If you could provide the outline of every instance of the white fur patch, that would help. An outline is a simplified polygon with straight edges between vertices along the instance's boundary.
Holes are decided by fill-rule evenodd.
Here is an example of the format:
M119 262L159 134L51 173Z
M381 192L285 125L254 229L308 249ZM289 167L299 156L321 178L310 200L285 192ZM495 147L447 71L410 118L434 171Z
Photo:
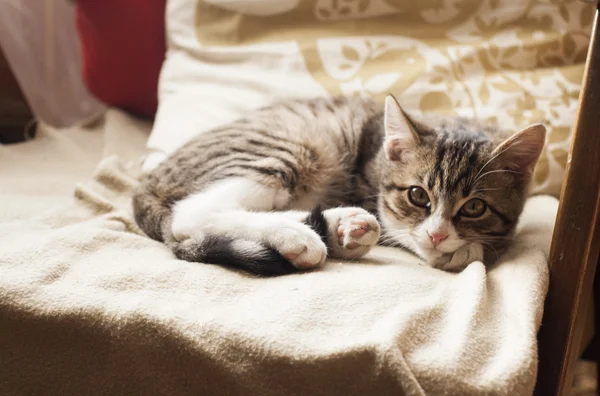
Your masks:
M233 178L217 182L200 192L191 195L175 204L173 211L172 231L175 239L182 240L191 237L203 237L203 228L213 220L215 215L223 212L236 210L267 211L273 210L286 205L290 195L285 191L278 191L245 178Z
M290 199L288 191L270 188L244 178L236 178L217 182L201 192L193 194L176 204L173 211L172 231L175 239L180 241L189 238L202 239L206 235L223 235L237 240L235 247L248 251L255 248L260 250L260 244L265 244L279 251L282 255L291 257L290 261L299 268L311 268L320 264L325 260L327 252L326 246L317 234L307 226L300 222L307 215L297 212L271 212L269 211L285 208Z

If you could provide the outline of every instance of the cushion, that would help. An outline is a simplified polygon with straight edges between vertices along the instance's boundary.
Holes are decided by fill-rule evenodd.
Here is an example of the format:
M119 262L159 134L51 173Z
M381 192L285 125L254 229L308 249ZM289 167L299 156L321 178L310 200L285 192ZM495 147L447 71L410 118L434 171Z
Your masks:
M150 151L145 163L145 170L151 169L167 155L195 135L241 116L246 112L286 97L309 97L323 95L368 95L380 101L389 92L395 93L407 111L417 113L438 112L473 117L497 122L506 129L516 130L534 122L544 122L549 128L548 144L536 171L534 192L558 195L568 151L570 130L574 120L594 6L573 0L523 2L519 0L443 2L436 1L404 2L386 0L312 1L286 0L169 0L167 8L168 55L163 67L159 89L160 106L148 147Z
M76 23L79 34L83 60L83 72L86 85L93 94L108 105L122 108L141 116L153 117L157 109L157 89L159 73L166 51L164 25L165 0L105 0L99 1L81 0L76 2Z

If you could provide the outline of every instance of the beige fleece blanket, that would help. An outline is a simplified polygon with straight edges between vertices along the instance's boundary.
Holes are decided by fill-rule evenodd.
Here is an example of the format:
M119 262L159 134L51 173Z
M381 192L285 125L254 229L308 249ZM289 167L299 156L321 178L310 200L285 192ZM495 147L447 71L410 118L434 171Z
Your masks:
M324 270L276 278L257 278L213 265L177 261L166 247L143 236L133 220L129 201L137 163L122 160L143 148L142 126L113 111L104 127L104 153L113 154L101 161L91 182L76 186L73 202L44 214L10 216L0 223L0 395L403 395L529 395L533 391L537 366L536 337L548 284L547 255L557 204L555 198L539 197L529 200L514 245L496 267L487 269L475 262L461 273L451 274L424 267L415 257L396 249L377 248L360 262L328 262ZM18 190L25 179L3 188ZM0 155L0 169L7 169Z

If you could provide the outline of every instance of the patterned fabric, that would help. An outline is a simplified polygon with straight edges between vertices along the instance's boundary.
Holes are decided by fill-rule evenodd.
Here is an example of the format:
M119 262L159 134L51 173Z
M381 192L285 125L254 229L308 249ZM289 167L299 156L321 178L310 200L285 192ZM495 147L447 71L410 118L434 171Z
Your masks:
M308 97L317 95L362 94L381 100L388 91L396 94L405 109L417 113L438 112L472 117L497 122L505 128L515 130L535 122L544 122L549 128L548 144L536 171L534 192L558 195L568 153L570 130L574 120L594 9L593 5L573 0L432 0L410 1L388 0L197 0L169 0L167 14L170 54L163 69L161 100L166 109L160 113L148 147L168 153L193 135L239 116L243 112L288 96ZM204 117L203 121L194 121L182 128L181 139L173 137L172 127L177 115L186 118L183 104L194 99L210 114L199 114L197 106L189 117ZM202 93L192 93L192 85Z

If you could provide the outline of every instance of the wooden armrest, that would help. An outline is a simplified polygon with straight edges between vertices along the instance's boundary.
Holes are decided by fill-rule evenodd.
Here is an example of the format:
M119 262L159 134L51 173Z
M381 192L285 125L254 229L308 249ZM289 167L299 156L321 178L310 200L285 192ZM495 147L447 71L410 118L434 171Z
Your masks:
M600 40L600 35L598 31L598 12L597 10L584 74L579 106L572 139L549 258L550 268L550 288L546 301L544 315L539 335L539 360L538 381L535 394L540 396L567 395L570 389L581 342L586 314L600 252Z

